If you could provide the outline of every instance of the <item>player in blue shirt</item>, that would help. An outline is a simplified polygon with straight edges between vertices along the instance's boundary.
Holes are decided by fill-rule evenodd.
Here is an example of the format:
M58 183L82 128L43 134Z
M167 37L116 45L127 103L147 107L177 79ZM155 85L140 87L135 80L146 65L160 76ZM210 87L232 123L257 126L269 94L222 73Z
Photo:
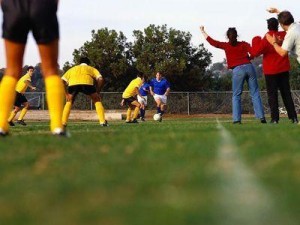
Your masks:
M139 91L142 97L141 98L138 94L137 98L139 103L141 104L140 109L140 113L141 121L145 121L145 109L147 105L147 96L150 91L150 86L145 80L144 82L140 88Z
M161 116L162 119L163 114L164 114L167 103L167 96L169 95L170 89L170 85L168 81L163 77L162 76L161 72L157 72L156 74L156 78L154 78L150 81L149 86L150 84L150 92L152 96L153 96L157 106L157 114L158 112ZM161 118L160 123L162 120Z

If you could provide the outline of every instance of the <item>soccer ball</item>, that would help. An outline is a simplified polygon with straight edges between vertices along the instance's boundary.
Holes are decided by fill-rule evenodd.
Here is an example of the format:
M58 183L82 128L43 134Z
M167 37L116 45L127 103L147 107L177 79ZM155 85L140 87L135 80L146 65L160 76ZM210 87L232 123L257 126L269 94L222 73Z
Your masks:
M153 119L156 121L159 121L161 119L161 115L158 113L153 115Z

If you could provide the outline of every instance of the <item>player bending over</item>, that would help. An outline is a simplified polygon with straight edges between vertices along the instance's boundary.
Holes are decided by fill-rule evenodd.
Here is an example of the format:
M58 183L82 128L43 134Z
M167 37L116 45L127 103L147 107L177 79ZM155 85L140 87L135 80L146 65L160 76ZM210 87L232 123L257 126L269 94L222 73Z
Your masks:
M100 126L109 126L105 119L104 108L101 102L101 99L99 93L102 87L104 82L101 74L96 68L89 66L90 60L86 57L80 57L80 65L75 66L71 68L63 75L62 79L67 87L66 94L66 103L63 112L62 122L64 126L66 126L70 113L72 105L73 104L78 93L81 92L86 95L90 97L95 105L97 115L98 115ZM94 85L94 81L96 81L96 88Z
M126 123L138 123L137 119L137 115L138 116L141 104L138 101L136 95L137 97L137 95L143 99L145 98L140 94L140 93L139 89L142 85L145 79L144 74L140 72L139 72L136 78L132 80L125 90L122 95L122 100L121 104L122 106L127 105L128 107L126 117ZM133 116L131 115L132 113L133 110Z

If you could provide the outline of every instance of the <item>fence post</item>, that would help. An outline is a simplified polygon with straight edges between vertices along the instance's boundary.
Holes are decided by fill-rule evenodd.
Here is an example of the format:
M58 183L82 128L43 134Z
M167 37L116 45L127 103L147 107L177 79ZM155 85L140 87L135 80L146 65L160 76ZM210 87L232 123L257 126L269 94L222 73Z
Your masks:
M188 115L190 115L190 95L188 91L187 94L187 99L188 103L187 101L188 107Z
M42 109L45 110L45 92L42 92Z

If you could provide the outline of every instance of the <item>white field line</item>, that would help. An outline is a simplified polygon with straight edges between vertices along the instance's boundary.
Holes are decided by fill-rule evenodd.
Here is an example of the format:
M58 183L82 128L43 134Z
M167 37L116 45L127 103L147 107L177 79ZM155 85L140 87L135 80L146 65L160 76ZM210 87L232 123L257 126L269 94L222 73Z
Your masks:
M220 189L219 204L222 217L222 225L265 225L269 224L276 225L281 225L293 224L289 219L283 218L278 211L274 209L275 207L270 195L267 192L259 183L255 176L249 168L243 162L238 153L237 148L231 135L222 125L217 118L218 127L222 139L218 152L218 174L220 178Z

